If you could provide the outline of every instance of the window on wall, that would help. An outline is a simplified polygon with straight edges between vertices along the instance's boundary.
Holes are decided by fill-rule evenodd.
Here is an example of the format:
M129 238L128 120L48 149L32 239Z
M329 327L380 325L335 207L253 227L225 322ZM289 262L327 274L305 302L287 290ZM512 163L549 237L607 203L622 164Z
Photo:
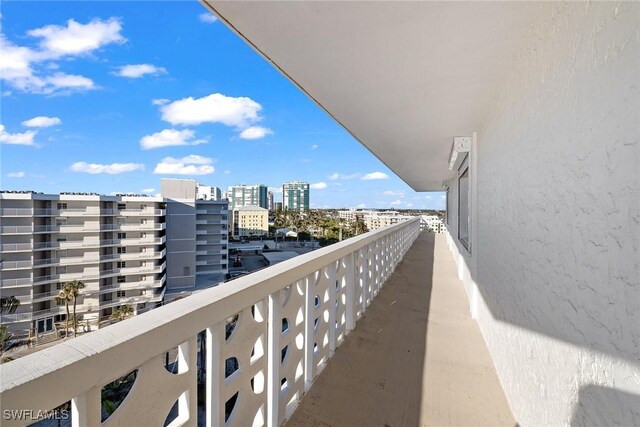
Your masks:
M449 188L447 188L446 191L446 223L450 225L450 216L451 212L450 203L450 197Z
M462 163L459 169L458 180L458 239L469 252L471 250L470 239L471 226L470 209L470 177L468 161L468 155Z

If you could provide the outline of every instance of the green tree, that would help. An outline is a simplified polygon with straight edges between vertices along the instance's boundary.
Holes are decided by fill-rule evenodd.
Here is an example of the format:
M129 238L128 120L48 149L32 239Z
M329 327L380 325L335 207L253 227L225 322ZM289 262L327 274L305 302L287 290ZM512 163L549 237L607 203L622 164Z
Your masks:
M0 297L0 313L5 313L10 314L15 313L20 304L19 299L14 296L9 297Z
M55 298L57 302L64 302L66 311L65 326L65 340L68 334L68 329L70 317L69 307L69 303L73 301L73 296L70 289L65 284L60 291L57 297Z
M76 319L77 300L80 293L80 290L85 288L87 286L83 282L76 280L72 280L74 281L67 282L63 285L63 289L69 294L73 303L73 318ZM77 330L77 323L79 322L74 322L74 337L76 336ZM67 318L68 316L68 306L67 308Z
M0 325L0 355L2 355L4 351L5 344L7 341L11 336L6 325Z
M112 313L111 318L112 319L117 321L121 321L127 318L128 317L132 316L134 311L132 307L128 305L124 305L119 307Z

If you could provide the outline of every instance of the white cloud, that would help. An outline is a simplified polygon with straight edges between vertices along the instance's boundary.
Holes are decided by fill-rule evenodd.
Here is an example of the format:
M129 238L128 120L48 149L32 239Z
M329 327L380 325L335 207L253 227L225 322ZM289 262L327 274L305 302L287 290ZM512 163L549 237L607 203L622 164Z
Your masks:
M282 187L268 187L268 191L270 191L274 193L282 193Z
M18 172L9 172L7 175L8 177L13 178L22 178L26 176L26 174L24 171L20 171Z
M366 174L360 179L365 180L384 180L389 178L390 177L386 174L382 172L373 172L371 173Z
M274 133L269 129L264 127L258 126L253 126L243 130L240 134L240 138L249 140L258 139L262 138L269 134Z
M331 180L347 180L354 179L360 177L360 173L348 174L343 174L335 172L327 177Z
M103 46L113 43L123 44L127 40L120 34L122 27L120 20L116 18L110 18L104 21L96 18L86 24L82 24L72 19L67 22L67 26L49 25L36 29L28 31L27 34L33 37L41 38L40 45L41 49L40 56L46 59L56 58L68 55L74 56L87 54Z
M81 24L73 20L69 20L66 26L51 25L28 31L27 34L41 39L37 50L16 45L0 34L0 78L14 88L23 92L43 94L66 93L97 88L93 81L87 77L62 73L48 74L53 70L57 69L59 65L53 61L66 57L71 57L89 54L103 46L113 43L123 43L127 40L120 34L122 27L120 21L114 17L107 20L95 19L86 24Z
M360 209L366 208L366 204L365 203L361 203L356 206L356 207Z
M152 193L156 190L153 188L146 188L141 190L142 193Z
M200 14L198 17L201 22L208 23L210 24L218 21L217 17L211 13L207 12Z
M161 162L157 164L154 170L153 174L193 175L205 175L214 173L215 170L211 163L213 163L213 159L197 155L189 155L182 158L165 157Z
M162 113L162 119L174 125L196 125L204 123L219 123L229 126L244 128L261 119L259 113L262 108L260 104L247 97L228 97L219 93L215 93L201 98L187 97L159 107Z
M226 175L230 174L231 172L231 170L225 170L223 173Z
M42 128L49 127L61 124L63 122L57 117L38 116L31 119L22 122L22 125L28 127L38 127Z
M311 150L315 150L319 147L318 146L317 144L313 144L312 146L311 144Z
M151 64L132 64L120 67L116 73L116 75L123 77L132 78L139 78L145 75L156 75L168 73L166 69L162 67L158 67Z
M162 147L173 146L196 145L207 143L207 139L195 139L195 134L192 130L186 129L182 130L170 129L165 129L161 131L150 135L143 136L140 141L140 145L143 150L148 150Z
M327 187L327 183L323 182L317 182L319 183L314 183L310 185L310 188L313 189L326 189Z
M402 205L404 203L400 200L397 200L390 202L390 205L394 206L398 205Z
M78 75L66 74L60 72L48 77L43 80L44 84L41 88L41 93L50 94L62 90L62 92L66 92L73 90L81 91L95 89L97 88L92 80L86 77Z
M395 191L389 190L382 192L383 195L388 196L400 198L404 198L405 196L405 195L404 191L398 190Z
M0 144L21 145L34 146L35 144L34 138L38 131L28 131L21 133L10 133L6 132L4 125L0 124Z
M153 105L164 105L170 102L170 100L168 99L162 98L158 98L160 99L153 99L152 102Z
M74 172L93 174L118 174L140 170L144 170L145 168L143 164L137 163L119 163L105 164L89 163L81 161L72 164L69 169Z

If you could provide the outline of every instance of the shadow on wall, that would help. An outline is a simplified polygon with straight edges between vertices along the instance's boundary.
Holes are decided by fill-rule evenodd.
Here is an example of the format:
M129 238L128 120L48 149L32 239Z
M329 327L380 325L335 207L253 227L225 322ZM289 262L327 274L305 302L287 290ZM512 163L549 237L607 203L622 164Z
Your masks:
M610 388L594 385L589 385L580 389L578 399L578 403L575 405L571 421L571 427L596 426L640 426L640 395L633 394ZM608 413L607 418L603 417L602 411L599 409L605 405L610 406L615 402L615 407L626 409L614 414Z

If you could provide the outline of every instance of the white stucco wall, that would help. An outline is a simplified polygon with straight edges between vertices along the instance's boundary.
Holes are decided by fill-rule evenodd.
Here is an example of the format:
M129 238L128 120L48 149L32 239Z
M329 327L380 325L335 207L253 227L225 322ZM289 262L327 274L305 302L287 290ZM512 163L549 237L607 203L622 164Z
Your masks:
M530 35L528 47L520 53L497 101L479 129L474 153L477 177L472 190L477 192L471 257L456 242L456 218L451 218L452 247L475 315L491 353L515 418L524 426L553 425L640 425L640 3L549 3L544 6ZM452 180L450 190L454 208L457 189Z

